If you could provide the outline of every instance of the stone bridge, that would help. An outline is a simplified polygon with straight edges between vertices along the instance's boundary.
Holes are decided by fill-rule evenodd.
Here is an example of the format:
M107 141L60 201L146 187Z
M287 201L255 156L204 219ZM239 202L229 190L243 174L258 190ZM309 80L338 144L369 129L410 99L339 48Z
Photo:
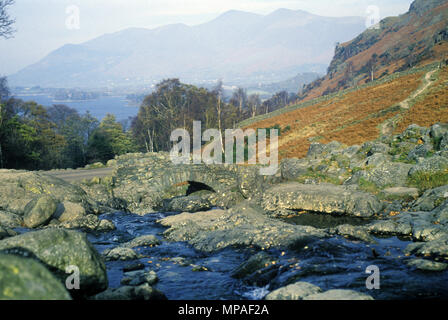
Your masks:
M138 203L141 208L141 202L146 202L152 206L164 199L188 194L187 190L188 186L195 188L213 191L218 197L232 198L231 194L237 195L248 198L261 189L264 184L280 177L276 176L263 176L259 174L259 166L232 165L176 164L172 162L168 153L144 153L123 155L109 162L109 166L114 167L114 195L130 202Z

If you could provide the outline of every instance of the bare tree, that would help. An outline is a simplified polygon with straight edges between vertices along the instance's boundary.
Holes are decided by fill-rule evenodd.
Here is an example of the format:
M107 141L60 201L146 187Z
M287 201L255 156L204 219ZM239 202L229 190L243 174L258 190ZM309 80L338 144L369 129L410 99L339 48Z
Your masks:
M13 28L13 24L15 23L15 19L10 18L10 17L6 9L7 7L12 5L14 4L14 0L0 0L0 37L7 38L5 39L11 38L13 34L15 31Z
M224 145L222 139L222 102L224 94L223 81L220 79L217 84L213 90L213 92L216 96L217 98L217 102L216 109L217 117L218 129L221 135L221 142L223 152L224 150Z
M256 116L259 108L260 108L261 104L261 100L259 95L257 94L251 94L248 99L248 103L250 107L251 111L251 116L254 117Z

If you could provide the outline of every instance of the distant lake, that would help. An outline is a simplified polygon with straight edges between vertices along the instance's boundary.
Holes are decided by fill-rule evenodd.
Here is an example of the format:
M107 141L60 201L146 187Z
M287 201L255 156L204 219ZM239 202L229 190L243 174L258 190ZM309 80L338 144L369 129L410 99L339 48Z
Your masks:
M17 98L26 101L34 101L39 104L48 107L57 104L66 105L77 110L81 115L88 111L95 117L100 120L104 118L107 113L115 115L118 120L123 120L137 115L139 110L139 105L131 104L127 101L125 96L102 96L99 98L94 100L80 101L55 101L52 97L45 95L13 95Z

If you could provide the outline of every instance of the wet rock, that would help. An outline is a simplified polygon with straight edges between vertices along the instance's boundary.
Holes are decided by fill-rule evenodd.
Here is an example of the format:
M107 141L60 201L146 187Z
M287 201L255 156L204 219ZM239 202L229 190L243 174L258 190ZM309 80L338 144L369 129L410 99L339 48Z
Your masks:
M138 271L125 272L124 277L121 281L122 286L123 285L134 286L139 286L144 284L148 284L151 286L158 282L158 278L156 273L153 271L138 270Z
M80 272L81 294L94 294L106 289L108 283L105 265L101 257L93 246L87 239L86 235L75 231L60 229L47 229L39 231L31 232L5 239L0 241L0 250L6 253L15 254L27 257L33 257L42 263L59 279L64 283L67 277L66 269L70 266L77 266Z
M125 286L115 289L110 289L97 295L92 297L91 299L96 300L146 300L144 301L153 300L166 300L166 296L164 294L150 286L150 285L146 283L137 287L133 286Z
M160 244L159 240L156 236L152 235L145 235L136 238L128 242L121 245L121 247L134 249L132 248L147 246L155 246Z
M382 210L382 206L378 199L373 195L358 191L353 191L346 187L327 184L317 185L304 185L296 183L289 183L276 186L266 191L263 197L262 205L264 209L275 214L282 209L340 214L361 217L370 217Z
M212 271L207 268L208 267L192 264L194 265L191 265L193 273L194 272L205 272Z
M11 255L0 254L0 300L70 300L71 298L69 294L60 281L56 278L40 263L34 260Z
M35 228L43 225L47 223L51 218L56 211L57 203L52 197L48 196L43 196L39 198L30 202L25 208L24 223L28 228Z
M383 235L389 235L408 236L412 236L412 225L409 223L404 223L391 220L381 220L366 226L370 233L374 234Z
M180 197L174 198L170 200L165 201L163 207L163 211L170 212L192 212L205 211L211 209L211 205L208 200L201 197L193 196L189 196L187 197Z
M340 225L332 230L332 232L338 235L343 236L352 240L360 240L369 243L376 243L376 241L371 237L367 228L365 227L360 226L344 225Z
M270 255L265 252L261 252L256 254L251 257L245 262L235 269L232 273L232 277L239 279L249 276L255 272L266 267L268 265L270 265L273 259Z
M145 265L141 263L132 263L134 264L129 264L123 267L123 272L127 272L140 270L145 269Z
M413 254L417 256L431 257L434 258L440 257L445 258L443 257L448 257L448 236L446 236L436 240L428 242L422 243L413 243L408 246L405 251L409 255Z
M448 264L422 259L413 259L408 262L408 266L414 267L419 270L423 271L427 271L438 272L444 271L448 268Z
M185 213L175 216L168 217L159 221L163 225L170 228L163 234L169 241L187 241L198 250L209 252L216 251L230 246L247 247L254 246L260 248L280 247L300 249L307 244L316 240L328 236L325 232L312 227L291 225L277 220L271 219L264 214L263 210L254 204L243 202L236 207L229 210L216 210L191 214Z
M98 225L95 230L101 232L109 232L115 230L116 228L115 224L112 221L105 219L101 220L100 220Z
M139 258L138 254L135 251L130 248L121 247L117 247L112 249L107 249L102 253L106 260L109 261L114 261L118 260L122 261L135 260Z
M9 212L3 211L0 210L0 226L6 227L9 228L14 228L21 227L23 224L23 218L18 215Z
M320 293L323 291L318 287L309 283L303 282L298 282L271 292L263 299L268 300L301 300L308 296Z
M304 300L374 300L371 296L351 290L342 290L338 289L340 290L331 290L321 293L314 294L304 297L303 301Z

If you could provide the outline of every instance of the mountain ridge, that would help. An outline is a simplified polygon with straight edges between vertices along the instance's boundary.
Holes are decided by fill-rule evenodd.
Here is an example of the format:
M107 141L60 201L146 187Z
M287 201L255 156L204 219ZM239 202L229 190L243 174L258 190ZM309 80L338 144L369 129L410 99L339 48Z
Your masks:
M65 45L57 49L36 63L26 67L15 74L8 76L11 85L29 86L33 85L74 87L79 86L93 87L133 84L148 85L165 78L174 77L190 82L212 81L220 78L238 84L242 82L274 82L293 77L299 72L318 71L305 69L307 65L327 65L331 60L335 41L346 41L365 29L365 20L359 17L337 18L322 17L304 12L285 9L276 11L267 15L261 15L238 11L227 12L208 22L194 26L179 24L171 24L153 29L131 28L103 35L80 44Z

